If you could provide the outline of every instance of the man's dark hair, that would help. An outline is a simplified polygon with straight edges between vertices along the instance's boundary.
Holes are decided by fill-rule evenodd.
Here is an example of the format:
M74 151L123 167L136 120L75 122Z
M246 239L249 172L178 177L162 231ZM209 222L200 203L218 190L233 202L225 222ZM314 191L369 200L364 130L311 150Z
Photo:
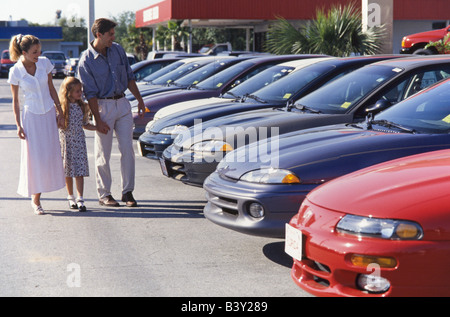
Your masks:
M96 19L93 24L91 30L95 38L97 37L97 33L99 33L104 34L104 33L109 31L117 26L117 23L111 20L104 18L98 18L100 19Z

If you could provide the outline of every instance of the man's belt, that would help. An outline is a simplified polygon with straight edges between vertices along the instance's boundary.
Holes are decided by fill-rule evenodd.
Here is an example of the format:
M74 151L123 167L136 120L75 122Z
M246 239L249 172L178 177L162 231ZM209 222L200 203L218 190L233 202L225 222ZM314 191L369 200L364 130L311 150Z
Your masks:
M124 93L110 97L98 98L101 99L116 100L120 99L124 97L125 97L125 93Z

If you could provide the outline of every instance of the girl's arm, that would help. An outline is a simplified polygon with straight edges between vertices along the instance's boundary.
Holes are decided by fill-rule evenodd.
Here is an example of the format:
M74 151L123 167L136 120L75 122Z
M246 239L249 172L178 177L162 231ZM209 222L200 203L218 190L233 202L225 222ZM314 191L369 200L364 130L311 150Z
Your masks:
M64 126L64 118L63 114L58 95L54 86L51 73L49 73L48 76L48 81L49 91L52 99L53 99L57 112L57 121L58 127L63 128Z
M20 114L19 95L19 86L17 85L12 85L11 83L11 88L13 103L13 113L14 111L15 120L17 128L17 133L20 139L25 139L26 137L23 128L21 124Z
M87 130L95 131L97 128L96 126L90 123L86 123L88 124L83 125L83 128Z

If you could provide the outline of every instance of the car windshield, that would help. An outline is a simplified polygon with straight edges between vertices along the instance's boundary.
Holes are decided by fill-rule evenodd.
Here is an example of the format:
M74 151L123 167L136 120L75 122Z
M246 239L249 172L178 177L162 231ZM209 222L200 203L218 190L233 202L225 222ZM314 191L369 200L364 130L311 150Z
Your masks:
M202 81L214 74L219 72L229 66L229 65L237 62L237 60L229 59L231 60L221 60L215 61L200 68L178 79L174 83L175 85L180 86L186 87L195 84L197 84Z
M276 82L253 93L252 94L258 97L258 98L267 102L286 102L295 94L309 83L319 76L329 73L335 67L332 65L322 65L319 63L295 71L289 76L281 79Z
M59 53L46 53L42 55L46 56L48 59L53 60L57 60L64 61L66 59L64 55L65 54Z
M394 67L379 65L371 65L356 70L316 90L295 102L297 108L307 107L323 113L328 113L335 114L344 113L351 109L361 98L381 85L387 80L399 74L404 69Z
M203 63L195 62L191 62L179 67L172 71L160 77L153 80L151 84L158 85L165 85L181 77L199 67L203 66L205 64Z
M376 115L372 123L372 128L376 128L377 123L384 126L390 123L421 133L450 133L450 80L446 80L440 82L431 88L423 90L412 97L403 101L388 109Z
M244 71L250 67L254 65L254 62L247 61L243 61L226 69L217 74L206 79L197 85L196 84L196 88L209 90L214 89L218 89L228 82L233 78Z
M254 76L250 79L230 90L223 95L227 98L232 98L241 97L245 95L256 91L278 80L291 73L295 68L290 66L281 66L277 65L269 68Z
M181 61L176 61L152 74L144 78L143 81L147 82L151 82L156 79L184 65L185 65L185 63Z

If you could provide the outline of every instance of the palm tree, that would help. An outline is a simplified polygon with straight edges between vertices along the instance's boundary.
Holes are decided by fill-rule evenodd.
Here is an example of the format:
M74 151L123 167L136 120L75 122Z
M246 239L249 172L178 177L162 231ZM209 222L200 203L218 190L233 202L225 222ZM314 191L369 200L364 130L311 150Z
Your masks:
M374 54L379 52L384 31L384 26L374 28L370 28L364 33L362 29L361 14L352 3L347 6L333 6L326 14L323 9L316 10L316 19L297 29L283 18L278 18L277 23L270 27L266 47L269 52L275 54L297 54L304 53L325 54L333 56L347 56L353 53L366 55Z

